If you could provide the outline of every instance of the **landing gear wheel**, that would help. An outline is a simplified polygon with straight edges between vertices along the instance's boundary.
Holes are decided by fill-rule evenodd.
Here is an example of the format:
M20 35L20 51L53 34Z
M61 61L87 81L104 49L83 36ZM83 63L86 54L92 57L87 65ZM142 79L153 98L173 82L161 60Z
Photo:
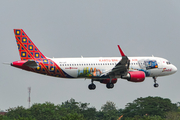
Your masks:
M109 89L114 87L114 84L112 83L108 83L107 82L106 87Z
M93 84L89 84L88 88L91 90L94 90L96 87L96 85L92 83Z
M154 81L154 86L156 89L159 85L160 84L156 83L157 79L156 81L156 77L153 77Z
M158 83L155 83L154 86L155 87L157 88L159 85Z

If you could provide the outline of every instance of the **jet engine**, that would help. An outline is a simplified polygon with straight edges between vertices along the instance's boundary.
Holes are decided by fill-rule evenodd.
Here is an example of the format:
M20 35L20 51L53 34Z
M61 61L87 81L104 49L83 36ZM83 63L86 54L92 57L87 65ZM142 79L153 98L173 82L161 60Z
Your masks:
M142 71L132 71L128 72L127 76L122 76L123 79L127 79L128 81L135 82L143 82L145 79L145 73Z

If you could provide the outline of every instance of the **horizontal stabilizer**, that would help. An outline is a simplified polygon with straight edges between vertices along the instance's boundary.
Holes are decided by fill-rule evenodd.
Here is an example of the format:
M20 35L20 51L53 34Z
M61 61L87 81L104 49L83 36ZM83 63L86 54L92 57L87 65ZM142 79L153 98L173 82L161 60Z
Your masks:
M30 67L31 68L37 68L38 64L34 61L28 61L26 62L22 65Z

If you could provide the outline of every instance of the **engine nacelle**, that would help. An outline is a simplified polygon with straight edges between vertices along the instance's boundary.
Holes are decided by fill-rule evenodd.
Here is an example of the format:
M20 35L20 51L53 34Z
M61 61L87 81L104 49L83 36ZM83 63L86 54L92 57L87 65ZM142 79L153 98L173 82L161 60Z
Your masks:
M103 79L99 81L101 82L99 83L101 83L105 84L110 83L110 79ZM114 84L117 82L117 78L113 78L115 79L112 79L111 83L115 83Z
M127 76L122 76L123 79L127 79L128 81L135 82L143 82L145 79L145 73L142 71L132 71L128 72Z

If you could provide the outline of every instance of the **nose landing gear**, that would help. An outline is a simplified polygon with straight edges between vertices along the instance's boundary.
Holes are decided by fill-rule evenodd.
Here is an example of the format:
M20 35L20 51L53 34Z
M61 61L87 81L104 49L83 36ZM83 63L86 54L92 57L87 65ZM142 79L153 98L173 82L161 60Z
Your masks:
M154 81L154 86L156 89L159 85L160 84L156 83L157 79L156 81L156 77L153 77Z

